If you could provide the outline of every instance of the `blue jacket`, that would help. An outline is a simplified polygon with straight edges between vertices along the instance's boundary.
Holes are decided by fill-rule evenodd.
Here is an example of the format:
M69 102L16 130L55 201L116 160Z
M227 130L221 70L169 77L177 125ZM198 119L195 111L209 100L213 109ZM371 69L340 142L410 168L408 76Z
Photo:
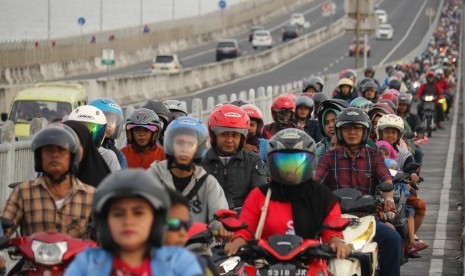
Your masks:
M202 270L194 254L183 248L179 247L172 247L165 246L156 249L152 249L151 262L150 261L152 275L181 276L192 276L203 275ZM91 248L77 255L73 261L68 267L65 273L65 276L85 275L94 275L105 276L110 275L113 264L113 255L112 253L100 248Z
M269 141L268 140L263 138L259 138L260 143L259 144L259 155L264 162L266 163L266 152Z

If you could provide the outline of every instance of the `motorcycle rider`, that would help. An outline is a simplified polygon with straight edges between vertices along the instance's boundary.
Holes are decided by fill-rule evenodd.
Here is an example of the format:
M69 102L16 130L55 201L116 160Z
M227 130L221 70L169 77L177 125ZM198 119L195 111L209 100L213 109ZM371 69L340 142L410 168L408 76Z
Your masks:
M117 156L114 152L101 146L104 140L107 127L107 121L105 116L103 112L98 108L94 106L90 105L83 105L73 110L68 117L67 121L76 121L84 125L89 131L91 135L92 140L95 145L111 171L115 171L121 169Z
M166 100L164 103L169 110L171 114L171 120L173 120L179 117L186 116L188 116L188 114L187 110L185 106L181 101L177 100Z
M65 275L181 275L202 275L202 271L195 256L184 248L163 246L163 238L170 205L168 193L166 189L158 180L141 169L128 169L115 172L107 177L97 189L92 204L92 216L97 228L101 248L89 248L78 255L68 267Z
M153 162L147 171L154 176L163 184L170 189L178 192L189 201L191 218L198 222L207 223L212 220L215 212L221 209L228 209L228 205L222 188L214 176L208 174L199 164L207 148L208 136L208 132L205 126L197 119L188 116L184 116L176 119L170 123L165 132L165 143L164 147L167 160ZM222 237L228 237L229 233L225 230L221 224L217 223L214 227Z
M207 151L201 163L201 165L207 173L213 175L219 182L225 193L229 208L241 207L248 193L256 186L267 183L266 171L262 160L258 155L250 151L244 150L244 146L250 123L250 120L244 110L237 106L230 104L225 104L214 109L209 118L208 125L211 146Z
M265 130L272 135L276 134L279 131L286 128L299 128L294 122L295 110L296 106L294 101L287 96L278 96L273 102L271 109L272 117L275 122L265 125Z
M32 140L32 149L34 153L34 165L36 172L42 174L38 178L22 183L13 190L6 203L1 216L13 221L13 227L6 230L5 235L10 236L19 225L21 236L28 236L37 232L61 232L77 238L88 238L89 234L88 224L90 219L91 213L92 198L95 190L92 186L82 183L75 175L81 158L78 139L73 130L66 125L58 124L51 124L37 133Z
M422 94L429 95L436 95L438 100L443 97L443 90L439 84L435 81L435 74L433 70L429 70L426 75L426 82L419 86L416 96L415 94L415 99L419 99L424 95ZM441 123L444 121L444 112L441 105L436 101L436 115L435 113L437 124L438 129L444 129ZM419 102L421 103L417 106L417 112L419 117L423 119L423 102Z
M146 108L151 110L155 112L159 119L161 127L158 139L158 141L163 147L164 139L164 132L171 121L172 115L170 111L166 105L162 102L158 100L149 99L149 100L140 107L142 108Z
M375 82L371 81L367 81L366 83L361 86L361 90L362 96L373 103L376 103L379 95L379 88Z
M250 126L244 146L244 150L249 150L258 154L264 162L266 158L266 148L269 140L272 136L264 130L263 116L261 110L256 106L252 104L246 104L241 106L241 107L250 118Z
M300 236L305 239L314 239L325 223L341 217L341 210L337 200L328 188L313 181L313 167L315 155L315 143L312 138L303 131L298 129L284 129L271 138L267 151L267 162L270 167L270 183L256 188L248 195L239 218L248 225L248 229L237 231L231 240L225 247L225 253L230 256L235 254L241 246L253 239L252 235L257 229L262 207L264 206L267 193L271 193L271 199L268 205L268 214L273 214L266 217L261 238L266 239L271 236L288 234ZM338 231L324 230L321 236L323 243L329 244L332 250L337 252L337 258L345 258L350 252L350 248L344 243L342 232Z
M105 137L101 147L108 149L114 152L118 159L121 168L127 168L127 162L125 157L123 153L116 147L116 143L115 141L120 135L124 125L124 116L121 108L118 103L111 99L107 98L97 98L88 103L89 105L94 106L100 109L104 114L106 118L107 122L105 133Z
M302 90L302 94L311 98L312 98L315 93L321 92L323 91L324 83L321 77L317 76L311 76L305 85Z
M306 96L300 96L296 97L295 104L296 105L295 120L296 124L308 134L311 135L305 127L306 127L308 121L311 117L312 111L313 113L314 103L312 99Z
M339 80L338 84L338 88L335 97L334 95L334 99L341 99L347 101L347 103L349 103L354 99L358 97L358 95L353 88L354 88L354 84L351 79L345 78L343 78Z
M369 66L365 68L364 72L364 76L373 80L373 81L377 86L379 91L380 86L379 81L374 77L375 75L375 71L373 67Z
M133 111L127 120L125 126L128 145L121 149L127 160L129 168L141 167L147 170L154 161L161 161L166 159L162 146L157 143L162 129L160 119L154 111L146 108L140 108Z
M397 115L403 119L408 125L410 130L415 130L421 128L421 120L417 115L410 112L411 102L411 95L407 94L401 94L398 98L399 104L397 110ZM417 163L421 164L422 162L423 154L420 147L415 147L414 143L409 145L414 148L414 158Z
M325 153L318 164L315 177L315 181L325 185L332 190L348 187L355 188L364 194L375 196L377 186L381 183L388 183L392 184L392 178L381 156L377 150L365 146L370 132L371 124L369 117L361 110L353 107L349 107L344 110L338 115L336 123L336 133L338 141L344 146ZM378 244L380 257L380 268L379 275L387 275L391 276L400 275L400 264L402 249L402 239L398 233L393 229L381 222L376 222L376 233L374 239ZM384 222L387 218L385 212L393 212L395 208L393 197L393 191L383 193L384 203L384 212L379 212L380 217Z

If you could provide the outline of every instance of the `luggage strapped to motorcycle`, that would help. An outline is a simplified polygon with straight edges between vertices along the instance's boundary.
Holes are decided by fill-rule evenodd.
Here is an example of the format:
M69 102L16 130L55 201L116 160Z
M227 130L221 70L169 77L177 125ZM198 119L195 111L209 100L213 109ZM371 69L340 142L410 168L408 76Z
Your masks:
M194 186L190 191L185 197L189 202L198 192L202 185L205 181L209 174L205 173L207 174L205 174L197 180Z
M255 239L258 240L260 239L264 225L266 217L270 199L271 195L271 189L268 188L266 195L264 204L261 209L261 213L259 221L255 234Z

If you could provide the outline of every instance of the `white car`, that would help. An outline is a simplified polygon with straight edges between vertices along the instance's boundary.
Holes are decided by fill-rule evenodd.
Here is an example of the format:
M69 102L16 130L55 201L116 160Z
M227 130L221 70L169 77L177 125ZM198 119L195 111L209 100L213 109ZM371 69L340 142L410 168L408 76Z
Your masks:
M392 40L393 36L393 29L391 25L389 24L380 24L377 29L376 32L376 39L387 39Z
M155 73L177 73L181 71L182 70L182 66L176 54L161 54L156 56L153 60L152 67L152 72Z
M303 27L305 23L305 18L303 14L301 13L295 13L291 15L290 23L291 25L295 25L301 27Z
M377 15L378 21L380 24L384 24L387 23L388 19L388 16L386 11L381 9L377 9L376 11L375 9L375 14Z
M260 47L264 47L271 48L273 45L273 39L269 30L258 30L254 32L252 41L252 45L254 49L256 49Z

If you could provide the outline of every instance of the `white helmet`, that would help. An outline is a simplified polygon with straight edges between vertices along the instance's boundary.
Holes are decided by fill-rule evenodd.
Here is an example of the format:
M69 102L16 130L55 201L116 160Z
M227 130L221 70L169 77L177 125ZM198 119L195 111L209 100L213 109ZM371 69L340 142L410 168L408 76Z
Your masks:
M382 135L382 131L387 128L393 128L398 130L399 132L398 138L396 142L397 143L399 142L403 135L404 131L404 122L402 118L396 115L392 114L386 114L388 115L383 115L379 120L377 124L377 130L376 132L378 140L379 140Z
M87 127L94 143L99 148L104 139L107 121L105 115L101 110L96 107L89 105L84 105L79 107L72 111L67 120L74 121L78 121Z

